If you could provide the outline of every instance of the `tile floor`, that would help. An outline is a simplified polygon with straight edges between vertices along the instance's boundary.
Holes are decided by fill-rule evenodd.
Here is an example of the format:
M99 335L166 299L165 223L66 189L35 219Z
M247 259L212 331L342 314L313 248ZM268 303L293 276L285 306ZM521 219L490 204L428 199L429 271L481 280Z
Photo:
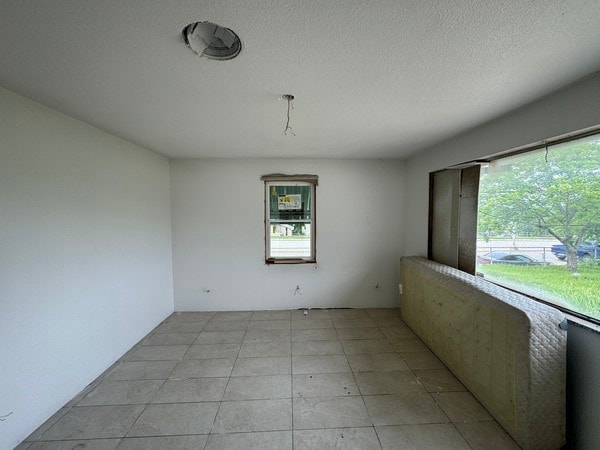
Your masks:
M304 311L204 312L174 313L119 360L116 364L30 436L18 449L201 449L325 449L329 448L374 449L384 448L511 449L519 448L473 397L401 320L398 309L337 309Z

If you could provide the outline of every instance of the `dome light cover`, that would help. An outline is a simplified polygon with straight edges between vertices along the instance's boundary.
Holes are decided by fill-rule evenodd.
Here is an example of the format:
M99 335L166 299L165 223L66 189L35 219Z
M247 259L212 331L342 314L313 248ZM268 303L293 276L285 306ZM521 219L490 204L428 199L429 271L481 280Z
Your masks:
M210 22L195 22L188 25L184 28L182 32L184 40L188 47L198 55L217 60L227 60L235 58L241 51L242 45L240 40L236 33L229 29Z

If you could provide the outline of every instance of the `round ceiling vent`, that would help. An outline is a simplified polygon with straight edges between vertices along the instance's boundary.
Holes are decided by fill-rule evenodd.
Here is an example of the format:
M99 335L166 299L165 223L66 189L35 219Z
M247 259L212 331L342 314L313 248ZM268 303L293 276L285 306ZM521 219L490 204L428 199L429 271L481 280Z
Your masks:
M240 52L242 47L240 39L234 31L210 22L195 22L188 25L184 28L182 32L185 43L198 55L217 60L228 60L236 57Z

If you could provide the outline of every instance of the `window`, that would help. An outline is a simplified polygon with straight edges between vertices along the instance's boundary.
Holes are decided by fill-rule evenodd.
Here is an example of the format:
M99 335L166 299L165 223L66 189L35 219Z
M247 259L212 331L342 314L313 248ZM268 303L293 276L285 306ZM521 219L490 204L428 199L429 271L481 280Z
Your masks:
M316 233L315 222L315 193L318 177L314 175L266 175L261 178L265 183L265 261L270 264L277 263L316 263L316 254L315 239Z
M480 168L477 190L477 208L466 216L476 215L476 233L463 238L460 234L463 211L458 207L457 222L449 233L455 237L437 236L435 232L430 233L430 248L450 248L451 260L460 260L454 257L466 248L476 257L474 270L465 270L501 285L595 322L600 321L600 135L587 135L576 138L555 140L552 144L542 145L507 155L498 156L477 164ZM430 229L435 230L435 218L443 213L435 210L436 205L452 204L436 198L435 181L443 177L432 173L432 201ZM462 188L460 173L463 169L448 169L458 181L457 195L459 199ZM444 240L457 245L443 247ZM461 199L453 202L462 206Z

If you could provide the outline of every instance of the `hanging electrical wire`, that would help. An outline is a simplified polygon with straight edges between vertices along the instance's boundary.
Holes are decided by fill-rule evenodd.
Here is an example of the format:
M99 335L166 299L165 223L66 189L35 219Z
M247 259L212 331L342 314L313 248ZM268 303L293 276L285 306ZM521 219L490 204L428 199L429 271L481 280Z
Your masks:
M292 101L294 100L295 96L290 94L286 94L281 97L286 100L287 100L287 120L285 128L283 133L284 135L288 135L288 131L291 135L295 136L295 132L294 134L292 127L290 125L290 109L293 109L293 105Z

